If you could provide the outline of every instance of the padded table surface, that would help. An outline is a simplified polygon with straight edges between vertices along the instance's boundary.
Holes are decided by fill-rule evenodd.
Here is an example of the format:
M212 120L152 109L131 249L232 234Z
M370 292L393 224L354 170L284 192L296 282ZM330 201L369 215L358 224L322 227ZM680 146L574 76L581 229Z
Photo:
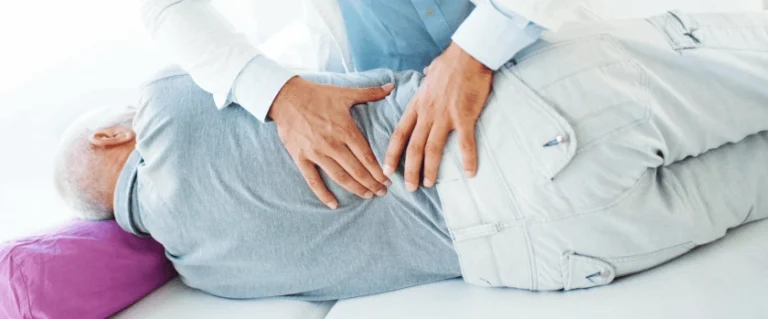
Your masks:
M176 279L115 317L119 319L142 318L309 318L349 319L368 318L439 318L443 319L474 318L493 319L497 318L558 319L566 317L572 319L694 318L701 319L729 318L752 319L768 318L768 221L760 221L731 231L726 238L702 247L672 262L639 274L620 279L608 286L568 292L535 293L523 290L483 288L469 285L460 280L453 280L377 295L335 302L315 303L275 298L271 299L243 301L217 298L186 287Z
M309 302L276 298L256 300L235 300L218 298L187 287L177 278L154 292L137 303L112 318L119 319L170 319L174 318L195 319L223 318L234 319L276 318L295 319L305 319L324 318L335 302Z

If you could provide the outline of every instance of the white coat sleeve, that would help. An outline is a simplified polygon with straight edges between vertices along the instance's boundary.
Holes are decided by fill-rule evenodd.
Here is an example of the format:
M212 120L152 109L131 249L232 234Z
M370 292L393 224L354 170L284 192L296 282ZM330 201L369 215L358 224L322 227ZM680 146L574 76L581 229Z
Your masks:
M248 84L253 92L238 98L238 103L260 120L264 121L275 97L284 84L295 74L267 58L249 42L245 35L236 31L234 27L211 5L210 0L142 0L141 13L145 27L154 41L171 57L172 61L187 71L201 88L213 94L216 105L221 109L232 102L231 92L233 86L240 82ZM248 70L244 70L250 61L254 64Z
M526 18L537 25L549 30L556 31L566 22L571 21L576 13L578 7L585 1L581 0L488 0L499 10L511 14L517 14Z

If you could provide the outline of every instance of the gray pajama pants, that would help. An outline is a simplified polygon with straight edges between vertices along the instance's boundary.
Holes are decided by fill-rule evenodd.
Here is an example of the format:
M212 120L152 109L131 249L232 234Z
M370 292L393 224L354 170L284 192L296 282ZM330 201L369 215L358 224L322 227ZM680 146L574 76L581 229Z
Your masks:
M768 216L768 13L688 15L675 12L646 20L631 20L566 26L557 34L546 34L541 41L520 54L497 73L489 102L478 123L479 173L474 179L463 178L457 141L452 135L445 153L437 186L466 281L476 285L541 290L576 289L608 284L618 277L651 268L724 236L728 229Z

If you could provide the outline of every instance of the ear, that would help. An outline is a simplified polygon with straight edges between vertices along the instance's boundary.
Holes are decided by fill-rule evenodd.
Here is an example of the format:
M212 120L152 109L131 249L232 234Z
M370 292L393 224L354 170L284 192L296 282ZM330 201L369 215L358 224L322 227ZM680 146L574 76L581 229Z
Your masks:
M95 132L90 136L89 140L92 145L103 148L107 148L124 145L135 140L135 132L131 128L120 126L114 126L107 128L101 129Z

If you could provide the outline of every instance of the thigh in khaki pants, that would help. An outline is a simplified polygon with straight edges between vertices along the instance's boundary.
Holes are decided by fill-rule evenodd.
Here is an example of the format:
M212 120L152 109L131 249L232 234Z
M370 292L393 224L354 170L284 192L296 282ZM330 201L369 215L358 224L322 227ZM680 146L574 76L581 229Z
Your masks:
M762 132L768 130L768 17L767 13L694 15L672 13L647 20L630 20L578 26L556 34L550 34L497 73L491 98L477 126L480 167L477 177L468 181L462 177L458 149L453 138L449 141L437 185L467 283L544 290L585 288L610 283L615 277L641 271L674 258L697 246L722 237L727 229L768 215L768 196L760 196L768 184L768 141Z

